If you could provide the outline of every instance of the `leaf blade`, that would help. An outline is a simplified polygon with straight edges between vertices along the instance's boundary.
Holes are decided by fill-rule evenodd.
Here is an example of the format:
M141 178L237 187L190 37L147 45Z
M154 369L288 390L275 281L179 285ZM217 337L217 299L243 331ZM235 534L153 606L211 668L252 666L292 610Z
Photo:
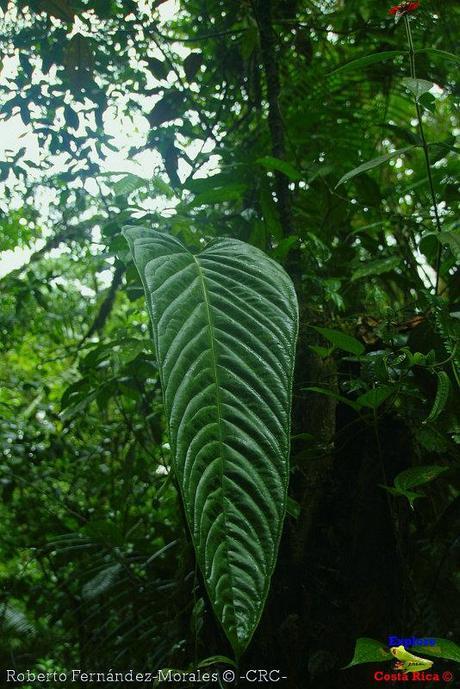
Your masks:
M430 466L413 467L403 471L395 477L394 484L396 489L403 492L430 482L434 480L447 471L449 467L434 465L428 465Z
M349 664L342 669L347 669L360 664L374 662L380 662L388 660L392 660L393 656L384 646L381 642L370 638L362 637L356 640L355 648L353 657Z
M437 390L431 411L427 417L423 422L425 424L435 421L440 415L447 403L450 390L450 380L448 374L444 371L437 372Z
M364 406L368 407L372 409L376 409L394 392L394 387L390 385L383 385L373 388L366 392L362 394L357 398L356 402L360 407Z
M352 274L351 281L355 281L364 277L379 275L393 271L401 265L401 258L395 256L385 258L367 262L357 268Z
M282 173L292 181L296 182L302 179L302 175L293 165L286 161L277 158L272 156L264 156L266 157L259 158L256 162L270 171L277 171Z
M364 353L365 349L364 345L354 337L343 332L328 328L314 326L314 329L331 342L336 347L344 351L354 354L358 356Z
M260 251L237 240L215 240L200 254L194 255L172 236L139 228L129 228L124 231L143 282L152 323L176 473L192 538L211 603L238 657L247 646L260 618L275 563L287 499L290 403L297 322L297 303L292 283L282 268Z
M373 169L394 158L405 153L410 150L416 147L414 144L391 152L387 154L377 157L358 166L341 177L335 188L336 188L358 175L368 170Z
M455 62L460 63L460 57L447 51L441 50L434 48L428 47L430 48L426 48L418 49L414 52L417 54L422 53L426 53L451 61Z
M414 645L414 650L424 654L441 658L447 660L452 660L460 663L460 646L451 640L440 638L435 638L435 645L430 645L418 646Z
M363 56L338 67L330 73L331 75L359 69L374 64L385 61L388 59L398 56L406 54L407 51L395 50L388 51L384 51Z

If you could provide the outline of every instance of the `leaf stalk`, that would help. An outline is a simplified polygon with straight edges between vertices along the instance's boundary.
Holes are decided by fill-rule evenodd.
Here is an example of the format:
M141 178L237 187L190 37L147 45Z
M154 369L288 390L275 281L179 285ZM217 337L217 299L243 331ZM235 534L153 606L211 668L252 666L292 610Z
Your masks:
M415 104L419 131L423 149L431 197L434 211L436 231L441 232L441 223L438 210L435 190L433 181L429 154L429 150L424 131L422 113L417 95L415 98ZM411 79L416 79L415 57L415 52L409 17L405 13L404 21L408 43ZM442 246L439 241L435 267L436 280L435 278L435 294L439 294L440 272L441 264Z

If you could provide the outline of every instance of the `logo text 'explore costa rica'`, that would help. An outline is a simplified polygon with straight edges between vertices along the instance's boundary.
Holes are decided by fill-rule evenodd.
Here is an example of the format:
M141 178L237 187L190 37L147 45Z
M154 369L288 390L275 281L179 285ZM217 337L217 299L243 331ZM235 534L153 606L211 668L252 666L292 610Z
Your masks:
M416 646L436 646L436 638L426 637L419 638L414 636L406 638L407 637L400 637L396 635L389 635L388 638L388 645L390 648L402 645L406 648L410 648Z

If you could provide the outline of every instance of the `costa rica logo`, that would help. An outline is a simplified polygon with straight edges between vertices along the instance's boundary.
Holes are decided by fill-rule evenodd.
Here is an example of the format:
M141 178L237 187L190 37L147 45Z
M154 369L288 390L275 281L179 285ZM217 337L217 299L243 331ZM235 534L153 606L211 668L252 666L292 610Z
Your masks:
M392 666L385 668L376 668L372 673L373 681L386 683L413 682L453 682L454 674L445 665L439 669L433 670L434 663L460 662L460 647L454 642L448 639L426 637L422 638L412 637L405 638L392 635L387 638L388 646L374 639L366 638L357 638L353 659L344 669L366 663L373 663L378 665L393 661Z

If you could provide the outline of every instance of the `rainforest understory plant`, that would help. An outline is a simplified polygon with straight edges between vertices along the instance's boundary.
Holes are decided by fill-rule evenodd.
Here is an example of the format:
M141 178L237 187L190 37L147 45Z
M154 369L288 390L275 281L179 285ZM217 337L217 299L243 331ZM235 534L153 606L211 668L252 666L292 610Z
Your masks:
M155 349L161 379L175 474L197 558L213 608L238 658L248 645L262 613L276 559L286 508L289 467L289 439L293 372L298 324L298 305L293 285L283 268L256 248L235 239L214 240L201 253L193 254L177 239L154 231L133 227L124 231L143 283L152 324Z
M456 3L433 0L390 6L378 0L254 0L42 1L0 1L0 40L3 52L0 80L0 335L0 551L0 666L20 672L63 672L75 666L93 671L205 671L243 676L254 667L277 671L289 689L349 689L375 687L376 675L414 669L457 674L459 657L458 575L459 491L459 398L458 57L459 9ZM401 649L396 639L427 638L434 644ZM105 680L101 685L124 688L127 682ZM192 686L210 687L202 676Z

